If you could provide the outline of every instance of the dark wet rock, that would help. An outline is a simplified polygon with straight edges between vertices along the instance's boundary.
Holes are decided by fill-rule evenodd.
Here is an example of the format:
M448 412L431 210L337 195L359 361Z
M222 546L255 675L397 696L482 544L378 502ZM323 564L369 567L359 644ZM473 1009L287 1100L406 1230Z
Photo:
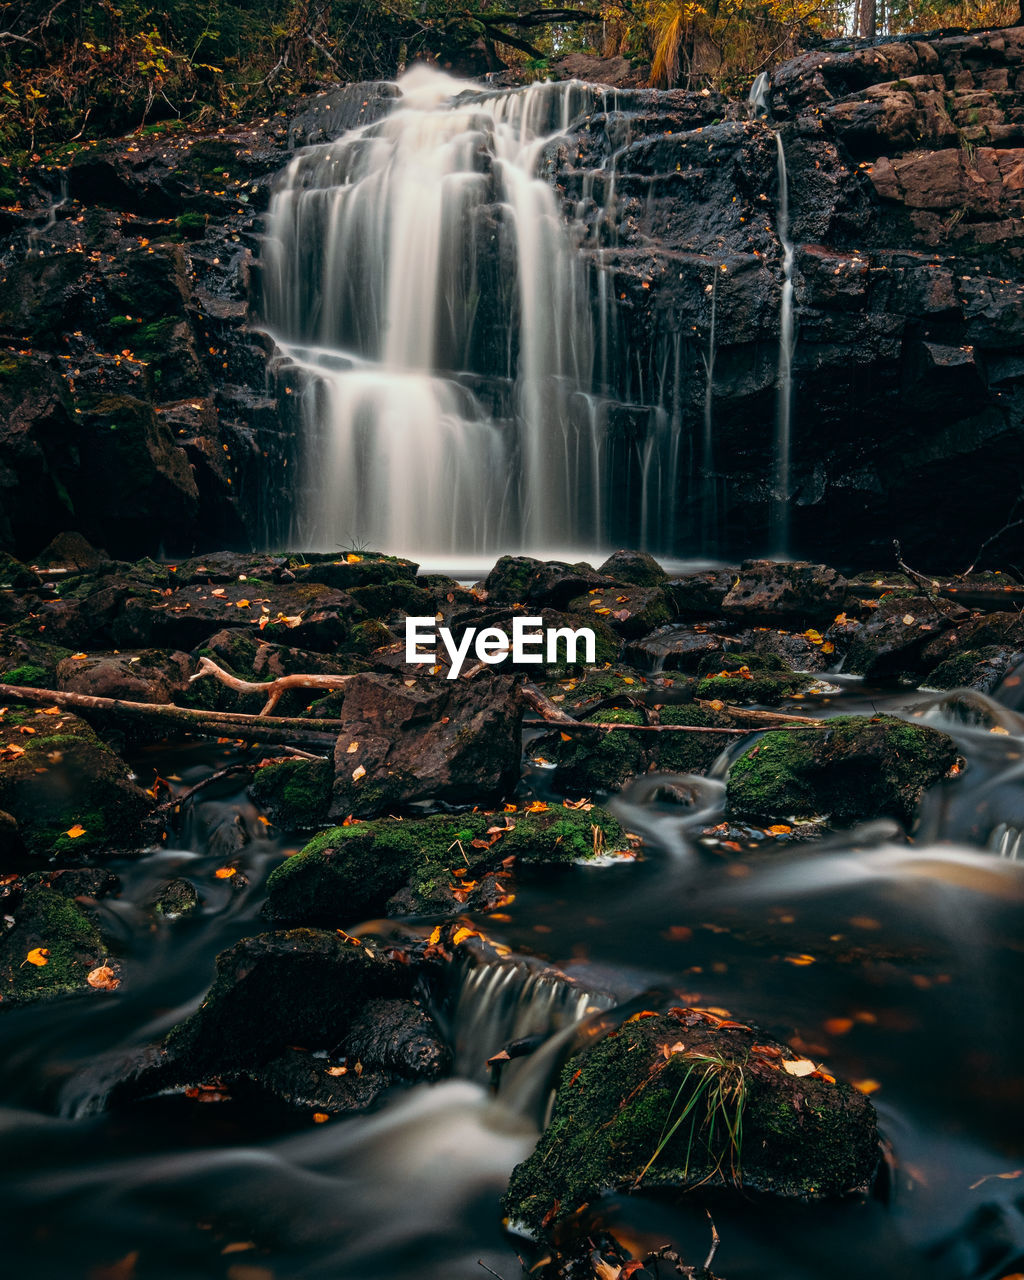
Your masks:
M825 565L802 562L780 563L769 561L745 561L740 567L733 585L722 601L721 608L725 615L736 619L758 621L796 621L810 624L828 619L843 603L847 595L847 581L837 571Z
M939 598L919 596L893 598L884 596L863 622L846 620L834 622L825 634L825 639L845 649L844 672L872 676L912 673L920 669L924 647L967 615L960 605Z
M922 652L922 658L927 662L936 663L955 656L961 651L972 650L990 646L1024 649L1024 618L1017 612L999 611L967 618L929 640Z
M243 1076L233 1079L230 1086L231 1094L245 1093L248 1085L270 1094L291 1106L329 1115L352 1113L369 1109L392 1082L384 1071L368 1069L362 1061L351 1063L336 1063L322 1051L315 1054L303 1049L289 1047L268 1062L248 1068Z
M874 1111L866 1097L765 1033L691 1009L677 1008L667 1013L630 1019L571 1056L562 1071L552 1119L530 1158L513 1170L502 1209L509 1218L538 1235L554 1228L604 1192L641 1190L684 1192L698 1186L761 1192L786 1197L819 1199L867 1192L879 1163L880 1147ZM784 1068L787 1061L808 1074L794 1075Z
M582 593L607 582L607 577L584 562L573 564L555 561L543 562L524 556L505 556L500 558L485 580L484 586L488 599L495 603L520 603L542 608L560 609L573 608L569 601Z
M353 677L335 697L341 702L333 714L345 724L337 740L331 817L342 818L350 814L369 817L427 799L454 804L483 803L504 799L518 779L522 706L514 677L492 674L490 667L471 680L432 678L403 679L371 672Z
M995 645L962 651L942 662L926 675L922 683L927 689L950 690L964 688L991 695L1006 676L1024 661L1024 652Z
M11 814L4 810L0 810L0 859L7 863L21 859L25 852L24 845L19 832L17 820Z
M55 688L57 667L63 659L70 657L70 649L45 642L30 635L19 635L9 631L0 641L0 677L4 683L22 687Z
M597 568L597 573L611 579L616 583L625 583L642 586L660 586L667 580L668 575L655 558L646 552L640 551L618 550L611 555Z
M95 572L110 561L109 553L95 547L79 533L72 531L59 533L41 552L35 556L33 562L44 569L63 568L75 572Z
M354 587L350 589L349 595L365 613L375 618L391 618L398 614L406 614L414 616L429 616L437 610L433 593L427 588L410 579L399 578L385 583Z
M0 551L0 591L15 590L21 592L38 589L42 584L42 580L37 573L4 551Z
M688 696L693 680L672 671L656 674L644 674L634 668L621 664L610 666L589 668L545 685L544 691L556 705L576 716L595 710L606 704L613 705L625 699L625 706L637 702L660 701L663 696Z
M405 999L371 999L355 1018L336 1052L348 1059L411 1080L433 1080L444 1074L450 1065L451 1054L432 1018L415 1002Z
M334 769L328 760L283 759L265 763L257 770L250 788L250 794L254 802L266 815L274 825L284 830L297 831L316 829L325 821L330 804Z
M627 643L624 652L625 659L653 671L674 670L695 673L702 659L709 654L721 654L728 642L726 637L708 628L677 625L670 625L659 629L640 639Z
M559 791L572 796L589 796L601 791L617 791L629 780L652 771L705 774L732 738L727 734L612 730L593 734L574 731L566 740L552 735L533 745L534 752L557 765L555 781ZM582 718L588 723L641 725L647 723L689 726L703 729L728 728L731 724L726 716L713 708L702 708L690 702L664 706L653 717L634 707L623 706L601 709Z
M182 1082L261 1065L291 1046L326 1050L340 1043L369 999L409 995L415 976L410 967L388 959L333 932L301 929L247 937L217 957L217 977L199 1010L172 1031L164 1043L166 1056L162 1074Z
M139 594L128 599L114 629L115 642L123 647L155 646L192 649L226 625L249 627L263 639L328 653L345 640L353 623L366 615L348 594L316 583L273 583L234 580L219 586L200 584L180 586L163 595Z
M13 926L0 933L0 1007L94 990L88 976L104 965L108 952L95 925L74 901L31 877L15 913Z
M122 577L111 576L100 578L79 578L60 584L58 597L44 603L31 623L49 642L73 649L103 648L111 645L115 635L115 625L122 614L127 600L138 587Z
M808 632L796 633L766 628L753 628L738 635L729 641L727 648L760 656L769 655L779 658L793 671L818 674L835 667L840 660L841 654L836 650L834 642L825 640L821 633L811 628Z
M569 607L575 613L602 619L623 637L639 637L672 620L673 611L670 599L666 591L660 587L627 586L595 587L570 602Z
M380 587L401 582L416 583L418 565L406 559L375 553L350 554L334 557L320 554L294 555L288 558L287 566L295 575L297 581L318 582L343 591L351 591L357 588Z
M749 653L729 651L723 654L712 654L702 659L699 665L699 679L694 692L697 699L735 703L759 703L775 705L805 689L811 680L807 675L792 671L783 660L770 653Z
M108 855L136 850L142 841L142 822L156 802L132 781L129 767L101 741L85 722L71 714L10 710L0 722L0 806L14 816L27 849L34 857L57 857L74 861L101 854Z
M75 867L35 874L30 878L66 897L71 898L86 906L93 902L118 893L122 886L118 876L105 867Z
M736 579L738 570L727 567L694 572L669 579L665 587L675 615L700 621L720 615L722 604Z
M144 703L165 704L180 702L188 689L192 665L186 653L150 649L136 652L92 653L85 657L70 657L62 660L57 667L57 689L64 691Z
M164 884L154 902L154 912L170 921L191 914L200 907L200 895L195 885L189 880L183 877L177 877Z
M947 774L958 758L954 740L937 730L888 716L869 717L845 716L830 720L825 728L767 733L730 767L727 788L727 811L730 816L748 820L783 821L790 817L828 816L833 824L840 825L883 817L897 818L909 828L915 823L923 793Z
M539 865L566 864L623 844L622 828L610 814L597 807L585 810L554 807L538 813L471 813L402 820L384 819L342 826L316 836L300 853L288 859L269 876L265 914L278 923L302 922L337 928L383 912L394 895L406 889L400 913L442 912L456 914L475 906L474 887L490 876L485 895L489 900L506 892L511 873L505 859Z

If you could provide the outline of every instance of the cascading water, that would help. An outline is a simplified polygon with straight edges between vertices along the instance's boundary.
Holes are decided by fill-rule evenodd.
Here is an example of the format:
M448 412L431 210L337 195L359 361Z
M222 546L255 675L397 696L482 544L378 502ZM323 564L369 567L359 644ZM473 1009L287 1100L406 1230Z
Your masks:
M592 193L567 222L554 186L536 175L546 149L579 118L614 99L614 92L574 81L492 93L424 67L415 67L398 82L401 94L387 117L295 156L271 205L265 253L265 317L285 367L299 369L303 425L301 490L292 535L297 545L332 550L355 541L418 555L605 544L607 515L623 473L623 451L635 452L638 505L634 543L656 543L673 496L671 421L653 409L647 438L611 441L606 395L609 361L608 274L581 249ZM610 221L611 187L589 233ZM596 326L590 300L593 273L600 310Z
M793 276L794 246L789 235L788 178L784 145L780 133L776 131L778 197L776 230L783 253L783 281L780 304L778 371L777 382L775 471L771 521L772 544L776 554L785 556L789 535L789 489L792 393L792 366L795 341L793 306Z

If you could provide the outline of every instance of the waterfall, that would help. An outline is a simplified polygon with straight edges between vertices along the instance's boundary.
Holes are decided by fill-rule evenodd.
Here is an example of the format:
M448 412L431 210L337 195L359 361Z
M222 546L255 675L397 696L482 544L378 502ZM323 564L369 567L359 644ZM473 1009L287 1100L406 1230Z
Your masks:
M795 342L793 307L793 273L794 247L789 235L788 179L784 146L780 132L776 132L778 197L776 230L783 253L783 284L781 289L776 411L775 472L771 519L771 533L774 552L784 556L787 550L789 531L789 486L791 435L792 365Z
M589 298L589 263L579 251L583 224L566 222L555 188L537 175L546 149L607 92L576 81L495 93L418 65L402 77L394 108L385 118L295 155L271 203L264 255L264 315L283 367L300 370L302 492L292 535L298 544L332 550L355 541L416 555L592 544L612 482L610 457L592 400L595 333Z
M703 356L706 376L703 415L703 437L701 463L702 485L703 549L709 552L714 550L718 524L717 495L714 471L713 408L718 276L719 272L716 266L710 287L710 319L707 351Z

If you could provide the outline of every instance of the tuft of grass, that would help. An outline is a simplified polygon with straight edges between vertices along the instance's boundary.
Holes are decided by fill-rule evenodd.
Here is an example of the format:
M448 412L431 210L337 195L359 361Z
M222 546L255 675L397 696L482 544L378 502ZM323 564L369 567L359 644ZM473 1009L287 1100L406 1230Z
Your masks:
M682 1170L684 1180L689 1176L694 1144L699 1143L716 1162L702 1181L709 1180L718 1174L727 1175L736 1185L741 1181L743 1112L746 1104L747 1086L744 1063L731 1060L718 1053L690 1051L683 1054L687 1061L684 1074L671 1104L660 1138L652 1155L637 1177L635 1183L638 1187L652 1166L685 1123L689 1121L686 1152Z

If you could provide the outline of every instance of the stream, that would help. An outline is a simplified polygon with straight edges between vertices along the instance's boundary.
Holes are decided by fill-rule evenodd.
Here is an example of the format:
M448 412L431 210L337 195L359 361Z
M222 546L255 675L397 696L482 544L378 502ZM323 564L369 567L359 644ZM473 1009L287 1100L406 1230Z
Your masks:
M1021 1100L1024 1035L1019 1021L1024 863L1017 860L1024 821L1024 721L1013 708L982 696L872 689L848 679L838 695L819 699L822 711L898 711L946 729L957 741L967 767L929 795L917 838L905 844L885 822L809 845L776 843L774 851L741 855L699 837L722 819L723 783L712 776L669 794L664 774L636 781L612 806L625 825L645 837L643 858L523 880L512 904L473 923L513 952L497 973L467 966L437 1012L456 1049L456 1078L389 1094L373 1113L324 1123L278 1104L177 1094L104 1111L104 1073L125 1049L154 1040L201 1002L218 952L261 927L259 912L267 873L301 843L267 828L237 782L228 778L198 793L174 847L112 865L124 888L99 906L125 977L116 993L15 1009L0 1019L0 1187L7 1275L91 1280L307 1277L480 1279L486 1268L509 1280L521 1273L514 1240L503 1235L497 1204L509 1170L533 1148L565 1029L590 1012L654 989L751 1020L871 1091L891 1155L874 1197L865 1202L809 1206L722 1199L713 1212L723 1242L714 1267L726 1280L880 1276L996 1280L1019 1269L1024 1250L1020 1174L1021 1141L1007 1120ZM599 1221L639 1248L674 1242L686 1259L700 1262L708 1249L705 1210L638 1197L604 1203ZM233 745L152 748L134 762L143 784L159 772L181 790L240 757ZM185 874L203 895L200 912L173 922L154 916L147 907L162 881ZM485 1060L513 1038L542 1032L550 1041L507 1072L497 1098L488 1089ZM527 741L523 793L551 799L545 766L533 764ZM246 843L232 858L243 874L226 881L214 875L239 824Z

